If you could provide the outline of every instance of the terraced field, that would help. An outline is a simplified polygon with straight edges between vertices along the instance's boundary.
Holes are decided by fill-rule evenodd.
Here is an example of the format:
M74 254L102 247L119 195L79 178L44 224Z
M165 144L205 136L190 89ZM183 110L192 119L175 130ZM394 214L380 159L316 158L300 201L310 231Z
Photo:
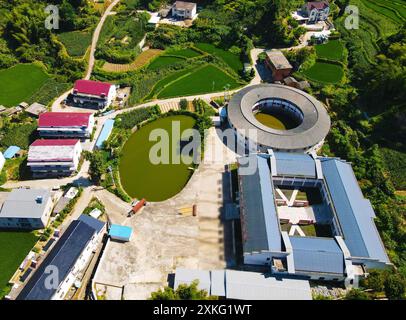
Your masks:
M167 98L181 96L186 96L221 91L227 86L231 89L237 88L240 84L233 78L218 68L212 65L208 65L187 74L170 83L166 86L157 94L157 98Z
M201 50L217 57L221 59L231 67L235 72L239 73L243 68L243 64L239 56L236 55L230 52L214 46L214 45L206 43L196 43L195 47Z
M336 61L342 61L344 56L344 48L340 40L331 40L326 43L327 44L317 45L315 46L316 52L318 57Z
M136 70L146 65L154 58L160 55L163 51L158 49L150 49L145 51L144 51L138 55L136 59L130 64L116 64L107 62L103 64L102 70L109 72L127 72Z
M317 82L331 84L340 83L344 75L344 71L342 67L338 65L330 63L321 62L317 62L312 66L302 73L309 79Z

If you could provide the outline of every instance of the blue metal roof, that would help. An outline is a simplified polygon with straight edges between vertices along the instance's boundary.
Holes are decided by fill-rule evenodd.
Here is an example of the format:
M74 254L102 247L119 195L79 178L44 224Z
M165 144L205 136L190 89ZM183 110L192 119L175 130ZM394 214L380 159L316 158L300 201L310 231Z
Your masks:
M315 272L326 273L343 274L345 270L344 256L337 242L332 238L324 238L302 237L290 236L289 238L292 246L295 270L300 271Z
M98 233L104 228L105 224L105 223L88 215L82 214L78 219L78 220L83 222L94 229Z
M374 222L375 214L370 202L364 198L353 171L350 164L342 160L331 158L322 158L321 163L325 180L330 191L331 196L343 234L344 240L350 252L353 257L369 257L384 262L389 262L386 252Z
M57 288L46 288L47 279L50 275L50 273L44 273L48 266L52 266L57 268L59 281L58 285L63 282L75 264L77 260L90 241L95 232L95 230L87 225L87 224L77 220L74 220L69 226L44 260L18 296L16 300L50 300L55 293Z
M118 225L112 224L109 231L109 235L113 237L123 238L126 239L130 239L133 231L132 228L125 226Z
M16 153L20 151L20 147L16 146L10 146L4 153L4 158L9 159L13 158L16 154Z
M281 152L273 152L276 159L276 170L278 176L282 175L289 176L299 176L315 178L316 176L316 168L315 161L310 155L306 154L293 153Z
M277 251L281 251L281 236L274 197L274 190L267 159L253 154L239 159L240 166L239 170L241 193L241 199L240 204L242 207L244 232L243 246L244 244L244 252L251 252L264 250ZM250 174L243 174L243 169L246 169L249 165L256 169Z
M114 121L113 119L109 119L107 120L106 120L103 126L103 128L98 138L96 144L96 146L99 150L103 145L103 144L109 137L113 129L114 125Z

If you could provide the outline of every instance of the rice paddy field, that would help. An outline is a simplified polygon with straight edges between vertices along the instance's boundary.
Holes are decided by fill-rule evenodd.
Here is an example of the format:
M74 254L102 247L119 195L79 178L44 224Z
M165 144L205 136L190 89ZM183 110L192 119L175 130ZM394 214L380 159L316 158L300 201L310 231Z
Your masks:
M89 31L74 31L62 33L58 35L58 39L63 43L69 55L73 57L80 57L84 56L87 50L91 43L92 37L92 33Z
M235 72L239 73L243 68L243 64L239 56L236 55L230 52L217 47L211 44L205 43L197 43L196 42L195 47L203 51L213 55L221 59L231 67Z
M316 62L313 66L303 71L303 74L309 79L313 81L324 83L332 84L336 83L340 83L344 75L344 71L342 66L330 63L320 62Z
M236 80L218 68L212 65L207 65L195 71L190 71L172 82L167 82L168 84L159 92L155 91L158 98L167 98L179 96L184 96L208 93L211 92L223 91L226 85L230 90L238 87L241 85Z
M37 237L31 232L16 232L0 231L0 289L4 288L19 266L37 241Z
M340 40L331 40L327 42L327 43L315 46L316 52L318 57L336 61L342 61L344 57L344 48Z
M188 165L183 163L177 164L172 164L172 155L171 151L173 146L172 137L172 122L180 122L180 132L194 127L196 122L194 118L182 115L161 118L146 125L132 135L123 147L119 168L121 183L124 189L131 197L140 199L145 198L149 201L155 202L167 200L180 192L189 180L193 172ZM151 148L158 143L149 139L151 132L156 129L162 129L168 132L169 140L169 164L153 164L150 160L149 156ZM174 146L175 149L180 146Z
M9 107L14 106L21 102L28 100L31 96L45 84L50 77L47 74L43 68L35 64L19 64L7 69L0 70L0 83L2 84L0 87L0 104Z
M200 52L192 48L183 48L185 49L171 50L167 50L167 52L165 54L182 57L187 58L192 58L197 57L202 55Z

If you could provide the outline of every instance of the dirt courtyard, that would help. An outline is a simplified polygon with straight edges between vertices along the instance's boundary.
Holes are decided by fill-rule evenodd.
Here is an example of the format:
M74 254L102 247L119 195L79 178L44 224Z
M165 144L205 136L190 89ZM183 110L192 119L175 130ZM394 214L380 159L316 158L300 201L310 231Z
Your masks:
M107 299L143 299L149 298L151 293L171 282L171 276L178 267L197 269L223 269L227 266L235 264L235 250L233 230L231 222L222 220L223 204L223 199L227 199L230 192L229 176L225 172L225 164L235 162L235 154L224 146L212 127L208 138L204 162L200 165L183 191L172 199L158 203L150 203L138 214L130 218L126 218L121 224L133 227L133 236L130 242L124 243L109 241L99 265L94 280L101 295ZM191 216L191 207L197 204L197 217ZM220 152L224 154L223 158L213 159L212 154Z

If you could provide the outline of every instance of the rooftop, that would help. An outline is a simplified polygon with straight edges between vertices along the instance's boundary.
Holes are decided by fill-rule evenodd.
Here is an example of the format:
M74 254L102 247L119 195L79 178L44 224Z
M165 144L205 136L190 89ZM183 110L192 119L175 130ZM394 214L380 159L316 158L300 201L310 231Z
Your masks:
M105 224L105 223L88 215L83 214L79 216L78 220L83 222L87 224L87 225L91 227L98 233L104 228Z
M21 150L20 147L16 146L11 146L7 148L7 149L4 153L4 158L9 159L13 158L16 154L17 153Z
M174 5L175 6L177 10L192 10L196 7L196 3L180 1L176 1Z
M49 273L45 273L45 270L50 266L52 266L58 270L58 287L64 280L74 266L77 260L90 241L95 232L95 230L82 221L74 220L69 226L40 265L38 269L30 279L17 298L17 300L50 300L58 288L50 288L46 286L47 280Z
M71 139L64 139L66 140L58 139L50 139L46 140L37 140L30 146L28 154L28 162L35 162L42 161L40 162L67 161L72 161L75 156L75 146L79 143L79 140Z
M129 239L131 236L133 231L131 227L112 224L109 231L109 235L113 237L116 237Z
M74 89L72 89L78 93L99 96L108 96L109 91L112 84L103 82L88 80L78 80L75 82Z
M307 7L309 11L313 9L321 10L322 9L326 9L324 8L329 7L329 5L328 1L311 1L307 3Z
M51 196L50 192L46 190L42 189L13 189L9 194L6 199L0 211L0 218L41 218L43 215L47 204Z
M272 64L275 68L276 69L289 69L293 68L292 66L281 51L279 50L272 50L266 52L269 59Z
M40 115L39 120L39 127L83 127L89 125L89 120L92 115L91 113L84 113L62 112L47 112Z
M258 144L282 150L301 149L305 149L317 144L325 138L329 131L331 122L328 114L323 104L313 97L301 90L284 85L270 84L261 84L244 88L234 95L229 104L228 109L228 114L229 120L237 130L243 134L247 135L248 130L252 129L256 130L257 135L256 139ZM266 99L278 99L284 101L289 101L297 107L303 115L303 122L298 126L289 130L278 130L265 126L256 119L252 109L254 105Z
M27 112L34 115L39 115L47 111L47 107L46 106L39 103L35 102L25 109L26 111Z

